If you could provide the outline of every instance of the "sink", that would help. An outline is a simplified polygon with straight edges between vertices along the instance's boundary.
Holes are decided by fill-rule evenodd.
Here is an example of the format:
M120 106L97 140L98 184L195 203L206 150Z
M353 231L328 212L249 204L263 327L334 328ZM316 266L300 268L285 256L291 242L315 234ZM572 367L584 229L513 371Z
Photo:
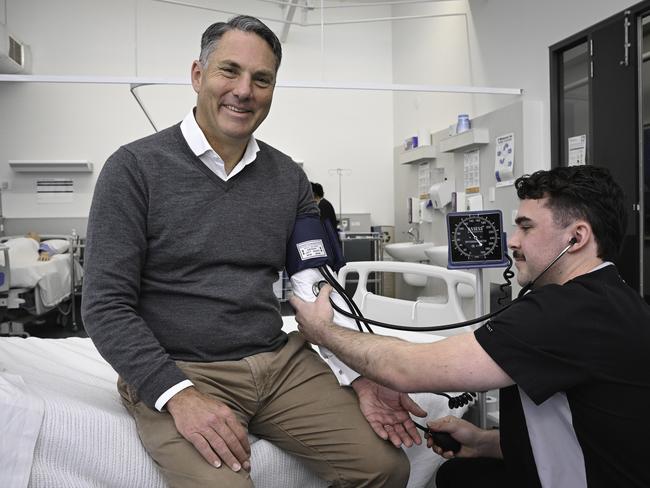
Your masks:
M412 262L421 262L429 259L425 253L426 249L430 248L434 245L430 242L419 243L407 242L387 244L384 249L390 256L399 261ZM427 284L428 279L427 276L409 273L404 273L402 276L405 282L410 286L423 287Z
M439 246L432 246L424 250L425 255L432 265L440 266L446 268L448 264L448 245L441 245Z
M396 260L410 262L416 262L425 261L429 259L425 253L425 250L432 247L433 243L425 243L402 242L398 243L393 243L385 245L385 251Z

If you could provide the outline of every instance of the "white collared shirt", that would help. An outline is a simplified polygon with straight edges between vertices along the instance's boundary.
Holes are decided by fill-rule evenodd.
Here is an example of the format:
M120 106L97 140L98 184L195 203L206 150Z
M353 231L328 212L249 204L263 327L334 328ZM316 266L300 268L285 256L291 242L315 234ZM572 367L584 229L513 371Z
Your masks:
M255 161L259 147L253 135L250 136L246 149L242 158L232 170L229 174L226 174L224 161L209 144L203 132L197 123L194 114L194 110L191 110L182 121L180 127L183 136L194 154L215 174L225 182L243 170L248 165ZM159 397L155 403L155 408L161 412L169 399L179 392L194 385L190 380L185 380L168 389Z
M210 145L201 129L197 123L194 114L194 110L191 110L182 121L180 127L182 133L186 141L193 152L206 166L222 180L226 181L233 177L243 170L244 167L254 162L256 158L259 147L255 138L251 135L242 158L232 170L229 174L226 174L224 161Z

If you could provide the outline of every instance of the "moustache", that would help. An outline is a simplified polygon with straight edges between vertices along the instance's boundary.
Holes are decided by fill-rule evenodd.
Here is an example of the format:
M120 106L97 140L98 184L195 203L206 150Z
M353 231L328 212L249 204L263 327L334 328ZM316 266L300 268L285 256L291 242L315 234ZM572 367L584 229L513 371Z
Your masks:
M512 253L513 257L513 259L518 260L525 260L525 255L522 253L518 251L514 250Z

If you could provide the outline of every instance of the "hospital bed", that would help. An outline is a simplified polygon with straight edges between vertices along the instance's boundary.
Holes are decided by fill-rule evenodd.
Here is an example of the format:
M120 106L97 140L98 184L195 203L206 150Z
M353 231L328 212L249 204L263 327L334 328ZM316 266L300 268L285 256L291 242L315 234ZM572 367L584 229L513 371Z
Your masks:
M38 261L38 243L33 239L22 236L8 236L0 238L0 306L3 317L0 331L0 335L25 335L23 323L30 319L41 316L56 307L59 311L58 321L64 326L72 318L73 326L76 326L75 289L81 285L82 269L78 260L79 241L76 235L43 235L40 239L58 252L47 261ZM3 322L5 316L10 319Z
M86 338L48 339L8 337L0 339L0 486L39 488L134 487L162 488L166 486L156 466L143 449L133 420L122 405L116 389L116 373L101 357L90 340ZM324 488L327 484L319 479L296 458L282 451L268 442L251 437L253 482L257 488ZM409 488L433 486L431 479L442 459L423 445L406 450L412 465ZM427 420L449 415L461 416L467 408L450 409L443 397L420 393L411 396L428 412ZM429 334L402 332L394 334L406 339L419 342L432 342L442 337ZM296 331L297 325L293 317L283 317L285 332ZM366 294L364 307L370 316L372 299ZM417 270L429 274L431 265L417 264ZM402 323L410 323L410 317L402 317ZM359 271L357 262L350 265ZM408 272L417 271L410 266Z

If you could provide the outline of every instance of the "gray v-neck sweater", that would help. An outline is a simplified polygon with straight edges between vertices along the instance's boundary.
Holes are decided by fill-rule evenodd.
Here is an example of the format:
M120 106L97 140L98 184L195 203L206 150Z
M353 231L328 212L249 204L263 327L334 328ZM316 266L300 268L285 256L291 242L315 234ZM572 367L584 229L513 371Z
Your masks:
M186 378L172 360L208 362L239 359L254 354L275 349L286 342L277 300L272 290L272 284L284 266L286 247L297 214L318 213L306 175L289 157L260 141L260 150L254 163L226 182L215 175L190 151L178 124L155 134L122 147L106 162L97 181L88 225L82 310L85 327L102 355L150 407L165 390Z

